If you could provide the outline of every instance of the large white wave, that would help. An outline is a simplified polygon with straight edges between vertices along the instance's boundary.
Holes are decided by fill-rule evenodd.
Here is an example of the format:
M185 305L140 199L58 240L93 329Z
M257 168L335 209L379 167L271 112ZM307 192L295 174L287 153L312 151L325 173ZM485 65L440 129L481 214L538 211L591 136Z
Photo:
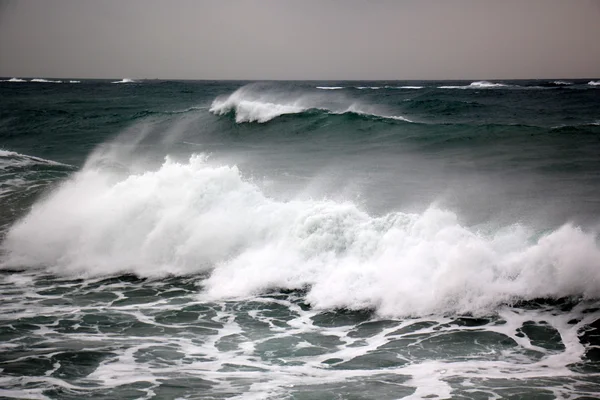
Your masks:
M600 81L591 81L587 83L589 84L587 85L596 86L600 86Z
M4 267L42 267L59 274L85 276L131 273L146 277L211 273L203 283L202 296L212 299L245 297L275 288L307 289L307 302L318 308L376 309L383 316L402 316L441 313L489 312L501 303L545 297L582 296L592 298L600 297L600 251L594 235L569 224L534 239L524 227L510 226L491 233L480 232L462 225L454 213L433 207L420 214L392 213L377 217L369 215L350 203L323 200L301 201L281 201L265 196L258 187L243 178L236 166L212 166L203 156L193 156L188 162L180 163L167 159L158 170L121 176L90 166L78 173L50 196L34 206L28 215L10 229L2 246Z
M350 113L381 118L412 122L403 116L388 115L375 109L375 107L361 104L353 100L340 96L334 98L327 96L320 96L309 93L296 92L292 93L278 93L258 88L252 84L241 88L227 96L219 96L213 101L209 111L217 115L223 115L233 112L237 123L252 122L264 123L283 115L302 113L311 110L319 110L334 114L341 114Z

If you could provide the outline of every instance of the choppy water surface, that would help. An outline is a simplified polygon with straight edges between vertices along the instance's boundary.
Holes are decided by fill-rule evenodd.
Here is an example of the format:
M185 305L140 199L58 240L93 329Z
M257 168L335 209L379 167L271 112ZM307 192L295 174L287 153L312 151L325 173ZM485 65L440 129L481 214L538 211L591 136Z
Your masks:
M600 163L600 90L596 80L488 82L296 82L292 83L103 81L7 80L0 83L0 266L0 397L43 399L117 398L130 399L397 399L402 398L513 399L596 398L600 390L600 249L598 242Z

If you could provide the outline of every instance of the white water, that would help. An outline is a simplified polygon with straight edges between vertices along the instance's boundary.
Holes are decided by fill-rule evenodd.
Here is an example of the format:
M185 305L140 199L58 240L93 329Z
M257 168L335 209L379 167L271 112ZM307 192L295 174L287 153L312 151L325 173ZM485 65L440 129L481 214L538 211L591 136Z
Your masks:
M453 212L432 207L421 214L392 213L379 217L368 215L352 204L323 200L283 202L266 197L256 186L244 179L236 167L211 165L203 156L193 156L186 164L168 160L156 171L120 176L89 165L47 198L36 204L28 215L10 229L2 246L4 252L3 267L37 267L68 276L90 276L132 273L146 277L211 273L202 296L214 300L243 297L275 288L297 289L308 288L307 299L317 310L343 307L353 309L374 308L383 316L423 315L445 313L487 313L504 303L543 297L579 296L590 298L600 297L600 251L594 235L569 224L537 238L521 226L508 226L488 235L463 226Z
M477 82L472 82L471 84L464 86L454 86L450 85L446 86L440 86L439 89L484 89L497 88L508 87L508 85L497 83L493 83L486 81L475 81Z
M587 83L589 84L587 85L596 86L600 86L600 81L591 81Z
M58 80L49 80L40 78L36 78L34 79L33 79L29 82L38 83L62 83L62 81Z
M297 92L289 93L266 90L255 85L247 85L226 96L220 96L213 101L209 111L217 115L225 115L231 112L235 113L235 119L237 123L252 122L265 123L283 115L302 113L311 110L319 110L335 114L341 114L350 113L381 118L400 120L407 122L413 122L402 116L389 115L371 106L359 103L336 93L335 96L317 95L313 93Z
M3 82L19 83L23 83L27 81L26 80L14 77L12 78L7 80L3 80Z
M110 83L120 84L133 83L135 83L135 81L129 78L125 78L119 81L115 81Z

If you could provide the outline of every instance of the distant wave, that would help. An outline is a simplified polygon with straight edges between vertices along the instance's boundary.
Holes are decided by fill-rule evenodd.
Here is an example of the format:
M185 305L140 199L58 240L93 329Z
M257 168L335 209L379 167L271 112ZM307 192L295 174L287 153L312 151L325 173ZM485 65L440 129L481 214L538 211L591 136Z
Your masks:
M14 77L13 78L6 80L1 81L3 82L20 83L28 82L26 80Z
M74 84L81 83L81 81L75 80L70 80L69 83Z
M49 80L41 78L37 78L33 79L29 82L38 83L64 83L60 80Z
M209 111L216 115L234 114L237 123L253 122L264 123L286 114L298 114L316 110L333 114L353 114L409 122L413 122L403 116L391 115L377 111L372 107L358 103L343 97L334 99L316 96L304 93L291 94L287 93L276 93L265 90L256 90L255 86L251 85L240 88L228 96L220 96L213 101Z
M110 83L118 84L135 83L137 82L133 80L128 78L125 78L119 81L115 81Z
M386 85L388 86L356 86L352 88L362 90L371 90L392 89L413 89L411 90L423 89L423 86L392 86ZM322 90L339 90L344 89L347 87L339 86L318 86L315 88Z
M560 86L566 86L574 84L571 82L559 80L551 82L555 85Z
M587 83L589 84L587 85L596 86L600 86L600 81L591 81Z
M478 81L474 82L470 83L472 84L461 86L443 86L437 87L440 89L484 89L497 88L508 87L509 85L498 83L494 83L486 81Z

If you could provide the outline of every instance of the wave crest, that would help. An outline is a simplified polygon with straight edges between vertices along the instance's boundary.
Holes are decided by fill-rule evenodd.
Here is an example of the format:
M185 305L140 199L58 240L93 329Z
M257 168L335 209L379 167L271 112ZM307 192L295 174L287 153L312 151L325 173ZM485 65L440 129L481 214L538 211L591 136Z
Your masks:
M234 114L237 123L253 122L264 123L284 115L293 114L299 114L313 110L316 110L332 114L344 114L348 113L365 116L413 122L402 116L389 115L379 112L374 107L360 104L355 101L342 96L333 97L316 95L302 92L290 93L281 93L265 90L255 85L249 85L241 88L229 95L217 97L212 103L209 111L216 115Z

